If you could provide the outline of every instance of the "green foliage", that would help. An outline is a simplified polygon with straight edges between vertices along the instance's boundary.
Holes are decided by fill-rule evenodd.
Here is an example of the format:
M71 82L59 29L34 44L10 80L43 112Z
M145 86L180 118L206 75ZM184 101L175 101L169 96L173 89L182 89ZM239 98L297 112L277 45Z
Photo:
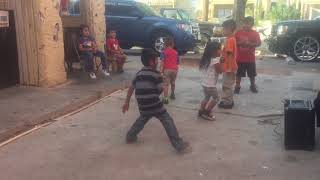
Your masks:
M294 5L292 6L288 6L284 4L280 3L273 7L268 15L268 17L272 22L276 22L290 20L295 20L300 19L300 11L297 9L296 9Z

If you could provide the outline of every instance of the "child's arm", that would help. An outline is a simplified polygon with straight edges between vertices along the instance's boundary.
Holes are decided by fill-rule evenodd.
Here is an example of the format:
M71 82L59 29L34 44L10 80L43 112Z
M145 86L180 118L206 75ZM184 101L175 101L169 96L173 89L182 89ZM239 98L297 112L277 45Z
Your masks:
M255 48L260 46L261 45L261 41L260 36L257 32L256 34L255 41L251 42L248 43L248 46Z
M125 113L129 110L130 102L130 100L134 91L134 87L131 85L127 93L127 96L124 104L122 108L122 112Z
M83 44L79 44L79 50L82 51L93 51L93 48L85 48L84 49Z

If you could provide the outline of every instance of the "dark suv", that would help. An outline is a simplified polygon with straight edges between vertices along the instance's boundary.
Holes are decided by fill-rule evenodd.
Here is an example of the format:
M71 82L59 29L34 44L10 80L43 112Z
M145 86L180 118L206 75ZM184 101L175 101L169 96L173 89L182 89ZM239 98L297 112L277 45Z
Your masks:
M269 50L274 53L280 54L284 54L288 55L292 57L297 61L314 61L319 60L318 56L320 55L320 18L317 18L313 20L299 21L301 20L280 22L273 26L271 35L267 41L269 46Z
M120 1L106 0L106 19L107 29L112 29L117 31L119 41L121 46L126 49L136 46L147 48L153 48L160 53L164 47L164 40L166 37L170 37L174 38L176 44L176 48L180 54L183 54L195 47L196 41L195 37L192 33L192 29L191 25L183 21L174 20L165 18L156 12L151 8L145 4L139 2L122 0Z

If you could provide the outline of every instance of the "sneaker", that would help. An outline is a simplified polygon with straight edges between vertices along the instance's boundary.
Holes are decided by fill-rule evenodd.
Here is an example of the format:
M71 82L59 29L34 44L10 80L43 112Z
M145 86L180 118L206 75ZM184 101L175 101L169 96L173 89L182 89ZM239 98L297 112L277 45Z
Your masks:
M224 103L226 102L221 101L218 106L219 108L228 109L232 109L234 105L234 102L233 102L230 104Z
M133 137L128 137L127 135L126 142L128 144L132 144L137 142L138 140L138 138L136 137L131 138Z
M170 96L171 101L172 100L175 100L176 98L174 93L173 92Z
M181 149L180 149L176 151L180 154L184 154L192 152L192 148L188 142L183 142L182 145Z
M210 112L206 111L202 113L201 113L199 117L200 117L205 120L211 121L215 121L215 116L213 116Z
M169 104L169 101L167 97L164 97L162 100L163 104Z
M251 92L255 93L259 93L258 92L257 86L253 85L251 86L250 87Z
M97 78L95 74L95 72L94 74L93 72L89 74L90 78L92 79L96 79Z
M111 75L109 74L111 73L107 72L107 70L102 70L103 75L107 77Z
M234 92L234 94L239 94L240 93L240 89L242 88L238 87L235 87Z
M201 115L204 114L204 110L199 110L198 113L198 117L199 117L203 116Z

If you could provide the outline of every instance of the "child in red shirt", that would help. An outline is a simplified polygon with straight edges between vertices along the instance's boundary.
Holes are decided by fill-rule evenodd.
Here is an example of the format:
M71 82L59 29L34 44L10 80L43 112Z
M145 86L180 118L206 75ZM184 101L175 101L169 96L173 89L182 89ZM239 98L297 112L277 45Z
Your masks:
M237 41L238 52L237 57L238 67L236 85L234 92L239 95L240 91L241 85L240 85L242 77L246 77L246 74L250 79L251 84L250 88L253 93L258 93L258 91L255 82L255 78L257 74L256 70L255 55L255 48L261 45L261 42L259 34L254 30L252 28L254 24L254 18L249 16L244 19L244 21L243 28L237 32L235 36Z
M164 83L164 95L163 102L164 104L168 104L169 102L168 98L169 84L171 85L171 92L170 99L174 100L175 98L175 83L177 76L178 72L179 58L178 53L174 48L174 40L171 38L167 38L165 41L165 48L161 54L160 58L162 61L160 70L162 74L163 74L165 78Z
M112 30L108 33L108 36L106 41L107 55L110 57L114 58L117 63L117 68L118 72L122 73L123 71L123 66L127 58L127 57L124 53L122 49L120 48L119 43L116 37L116 31Z

